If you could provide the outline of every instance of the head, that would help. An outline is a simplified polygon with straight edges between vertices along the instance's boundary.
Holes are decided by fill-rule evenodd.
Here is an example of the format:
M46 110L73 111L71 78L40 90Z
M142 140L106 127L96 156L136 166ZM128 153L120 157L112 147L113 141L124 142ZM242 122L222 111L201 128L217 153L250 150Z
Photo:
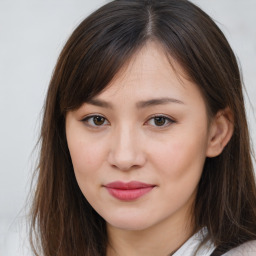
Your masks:
M185 171L190 169L191 164L195 164L194 171L186 177L187 181L193 179L189 194L184 200L189 199L188 209L192 217L194 231L206 226L213 241L218 245L229 246L229 242L237 238L239 227L248 225L242 221L242 208L247 209L246 216L252 216L251 212L244 201L251 201L248 191L255 196L248 131L243 100L241 79L235 56L223 34L209 16L190 2L183 0L166 0L124 1L112 1L98 10L85 19L72 34L59 57L48 91L45 107L41 138L41 152L37 192L34 204L34 221L38 223L42 238L42 246L49 256L59 247L59 255L73 254L100 255L105 251L107 242L105 218L114 225L126 228L140 228L141 222L135 223L133 227L123 219L111 220L106 211L102 210L100 205L93 205L94 198L85 198L87 191L86 183L75 165L80 162L74 158L76 148L72 145L72 120L76 117L84 120L87 126L91 120L82 117L90 107L101 104L103 100L113 104L115 111L103 112L120 118L122 112L130 122L126 122L127 126L131 125L132 117L138 118L133 123L138 123L140 112L143 117L151 112L130 111L133 104L150 99L155 96L162 98L169 93L176 100L174 113L190 113L185 104L192 104L197 110L191 124L192 129L178 129L172 142L167 141L172 133L161 132L153 136L151 130L148 139L143 141L142 137L128 132L125 136L117 129L114 137L98 148L89 146L94 144L97 138L86 137L87 144L84 157L87 165L94 161L93 154L102 156L113 170L122 169L123 178L127 170L142 169L151 153L171 165L168 154L178 157L189 166L177 166ZM194 135L198 136L198 140L191 140L191 153L181 147ZM109 144L113 153L106 156L99 150ZM118 141L126 141L131 148L126 152ZM173 154L173 146L179 147L184 154ZM129 161L122 161L122 152L131 156ZM160 118L157 121L174 122L174 120ZM153 119L146 119L149 128ZM149 86L144 85L150 75ZM140 146L145 141L149 141L145 147ZM168 174L165 178L177 178ZM182 192L178 185L176 193ZM129 142L124 138L131 135ZM162 168L161 164L156 163L156 167ZM193 150L200 140L200 146ZM122 107L121 96L125 103ZM103 136L97 130L97 136ZM157 70L156 74L149 69ZM165 87L160 84L161 78ZM201 128L202 136L198 135ZM51 246L46 244L51 240ZM125 94L129 100L125 101Z

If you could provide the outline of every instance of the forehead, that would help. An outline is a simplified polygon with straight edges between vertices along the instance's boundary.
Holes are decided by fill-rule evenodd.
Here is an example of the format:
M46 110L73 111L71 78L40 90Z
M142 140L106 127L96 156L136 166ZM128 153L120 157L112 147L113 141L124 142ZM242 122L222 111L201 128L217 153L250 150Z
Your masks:
M108 85L96 98L109 99L112 101L121 97L124 102L128 100L145 100L153 98L166 97L170 97L179 99L182 101L190 101L190 99L203 100L201 93L197 85L190 81L182 68L174 59L167 55L160 44L153 42L148 42L144 47L134 54L130 61L124 65Z

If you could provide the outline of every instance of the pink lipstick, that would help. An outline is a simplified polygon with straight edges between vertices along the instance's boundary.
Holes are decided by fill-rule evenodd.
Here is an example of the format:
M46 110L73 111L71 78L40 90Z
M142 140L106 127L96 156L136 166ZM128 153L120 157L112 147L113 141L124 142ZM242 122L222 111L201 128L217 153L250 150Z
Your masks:
M148 184L136 181L132 181L127 183L119 181L117 181L108 184L104 186L112 196L120 200L126 201L130 201L135 200L141 197L151 191L155 186L156 185Z

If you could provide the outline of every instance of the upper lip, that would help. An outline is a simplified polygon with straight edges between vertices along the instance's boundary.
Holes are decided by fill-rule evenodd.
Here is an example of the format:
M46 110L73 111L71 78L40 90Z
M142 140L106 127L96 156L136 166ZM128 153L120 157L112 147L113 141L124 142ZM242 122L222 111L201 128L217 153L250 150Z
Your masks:
M112 182L105 185L105 187L115 189L121 189L125 190L134 189L145 188L150 187L154 187L155 185L137 181L124 182L120 181L114 181L116 182Z

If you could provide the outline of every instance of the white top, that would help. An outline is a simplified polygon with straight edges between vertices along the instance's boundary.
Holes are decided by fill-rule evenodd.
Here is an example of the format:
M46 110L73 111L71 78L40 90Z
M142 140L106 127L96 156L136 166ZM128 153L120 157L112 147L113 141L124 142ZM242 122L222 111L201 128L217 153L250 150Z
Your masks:
M199 245L207 233L207 229L205 228L200 231L194 235L182 245L179 250L174 253L173 256L194 256L195 253ZM225 256L256 256L256 240L254 240L245 243L235 248L224 254L222 255ZM204 245L202 246L196 255L199 256L210 256L212 252L213 252L215 248L214 244L210 241L209 241Z

